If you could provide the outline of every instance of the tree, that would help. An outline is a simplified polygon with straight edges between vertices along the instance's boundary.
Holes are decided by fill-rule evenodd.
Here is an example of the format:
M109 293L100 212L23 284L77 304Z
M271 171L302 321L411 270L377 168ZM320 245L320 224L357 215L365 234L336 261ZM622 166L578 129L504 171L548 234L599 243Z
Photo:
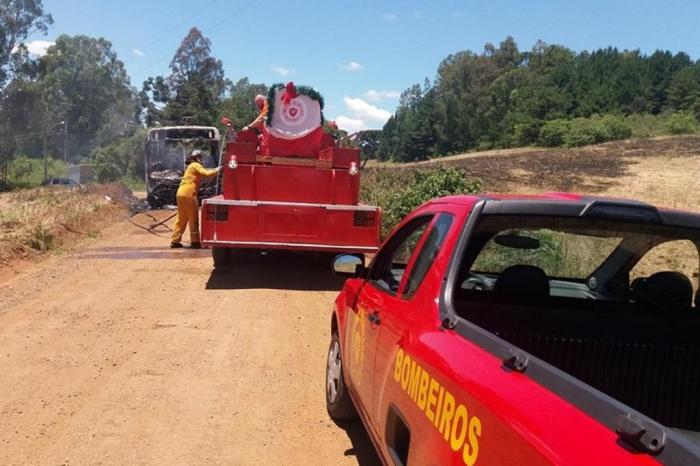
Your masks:
M363 130L356 133L353 139L356 146L361 150L362 158L366 160L376 158L380 140L381 130Z
M92 152L91 156L94 166L95 176L98 181L114 181L127 176L138 178L144 177L144 161L145 153L144 140L146 136L146 129L140 129L131 136L121 139L110 144L96 149Z
M150 78L145 81L140 96L141 107L145 113L144 118L149 125L157 121L164 125L189 124L211 125L216 120L219 107L229 83L224 77L223 63L211 56L211 42L196 28L192 28L177 50L170 64L171 75L166 78L160 77Z
M680 71L674 76L669 85L668 94L669 102L674 109L684 111L693 111L700 100L700 63L693 67L686 68Z
M97 39L84 36L72 36L62 35L39 61L39 71L38 82L41 92L45 113L42 124L47 127L61 121L67 122L70 136L70 151L72 160L78 160L89 155L95 146L105 144L133 133L137 126L133 119L133 109L136 104L136 95L123 64L112 49L110 42L102 38Z
M265 84L251 84L247 78L242 78L234 84L228 86L225 99L221 103L219 107L219 116L226 116L230 118L233 123L234 128L239 129L251 122L260 113L254 103L254 99L257 94L267 96L268 88Z
M46 34L49 25L53 23L51 15L46 13L41 0L0 0L0 90L11 75L11 65L21 63L23 56L26 56L26 49L23 45L26 39L34 32L40 32Z

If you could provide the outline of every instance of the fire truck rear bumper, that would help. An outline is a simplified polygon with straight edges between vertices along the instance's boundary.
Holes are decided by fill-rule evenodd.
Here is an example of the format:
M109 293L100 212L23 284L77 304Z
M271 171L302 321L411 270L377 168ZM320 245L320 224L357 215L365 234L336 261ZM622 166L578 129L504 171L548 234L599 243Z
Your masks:
M238 200L231 200L218 197L203 201L201 217L202 242L205 246L218 247L350 252L376 252L378 248L381 219L381 209L372 206Z

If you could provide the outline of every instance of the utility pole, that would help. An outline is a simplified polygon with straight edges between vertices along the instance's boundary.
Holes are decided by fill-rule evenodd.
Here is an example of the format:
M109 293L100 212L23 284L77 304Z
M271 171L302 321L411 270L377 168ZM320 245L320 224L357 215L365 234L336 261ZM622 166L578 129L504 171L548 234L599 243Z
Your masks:
M49 133L55 129L58 125L63 124L64 126L64 139L67 135L66 124L65 120L57 123L50 127L44 129L43 136L43 144L44 166L44 180L48 180L48 139ZM67 159L67 143L66 145L67 137L64 141L64 158Z
M45 130L43 134L43 145L44 167L44 180L45 182L48 178L48 163L47 142L47 131Z
M63 123L64 123L64 162L68 163L68 150L69 146L68 135L67 123L67 119L65 119Z

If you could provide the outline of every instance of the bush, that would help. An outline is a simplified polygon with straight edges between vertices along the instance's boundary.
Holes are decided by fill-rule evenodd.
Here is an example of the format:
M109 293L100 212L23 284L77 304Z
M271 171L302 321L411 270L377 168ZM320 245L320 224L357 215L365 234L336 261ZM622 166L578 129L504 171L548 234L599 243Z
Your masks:
M127 174L126 158L120 153L114 145L102 147L95 150L92 155L94 166L94 175L96 180L100 182L116 181L118 179Z
M551 120L545 123L540 130L539 137L539 143L546 147L558 147L563 145L565 137L570 131L571 127L571 122L567 120L558 119L556 120Z
M467 180L462 171L452 168L439 167L431 170L418 170L411 172L403 184L385 197L385 203L380 205L383 210L382 230L384 235L388 234L404 217L420 205L434 198L450 195L476 193L481 189L481 183L477 180Z
M673 134L686 134L695 132L697 128L697 121L692 114L684 112L676 112L670 116L667 122L667 129Z
M514 125L513 134L511 141L513 145L520 146L524 146L536 143L538 140L542 123L540 120L532 119L527 119L527 120L519 122Z
M38 251L47 251L53 248L55 238L53 234L44 224L41 223L36 225L29 236L26 241L27 246Z
M630 126L632 130L632 136L642 138L655 136L667 133L667 118L660 115L654 115L646 113L627 115L626 121Z
M8 180L8 186L18 188L27 188L39 186L44 178L44 159L39 159L31 158L23 154L21 154L9 163L8 171L9 175ZM66 178L67 174L67 165L62 161L49 157L47 161L47 169L48 177Z
M625 119L624 117L617 115L606 115L600 120L607 134L607 140L617 140L626 139L632 136L632 129L629 123Z
M553 147L565 146L570 148L628 138L632 135L632 128L622 116L608 115L601 118L578 118L571 120L552 120L545 123L540 131L539 142L542 146Z
M589 119L579 118L572 120L570 127L569 132L564 135L564 145L567 147L577 147L604 142L608 139L608 134L600 119L595 120Z
M125 177L132 177L139 178L143 175L144 141L146 133L146 129L140 129L132 135L118 140L108 145L97 148L91 154L92 162L94 165L94 175L97 181L102 182L116 181Z

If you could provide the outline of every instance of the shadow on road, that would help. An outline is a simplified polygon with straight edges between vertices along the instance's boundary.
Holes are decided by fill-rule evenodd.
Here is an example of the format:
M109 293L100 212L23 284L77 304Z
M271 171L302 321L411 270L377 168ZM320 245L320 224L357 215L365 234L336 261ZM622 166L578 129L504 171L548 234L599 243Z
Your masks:
M268 289L314 291L332 291L341 289L344 280L333 275L331 271L331 257L326 255L320 256L309 253L272 252L265 254L257 253L244 258L235 260L233 265L217 268L213 270L206 285L206 289L213 290L228 289Z
M336 425L345 431L352 443L352 447L344 452L344 456L355 456L359 466L378 466L382 464L363 424L359 421L337 421Z

